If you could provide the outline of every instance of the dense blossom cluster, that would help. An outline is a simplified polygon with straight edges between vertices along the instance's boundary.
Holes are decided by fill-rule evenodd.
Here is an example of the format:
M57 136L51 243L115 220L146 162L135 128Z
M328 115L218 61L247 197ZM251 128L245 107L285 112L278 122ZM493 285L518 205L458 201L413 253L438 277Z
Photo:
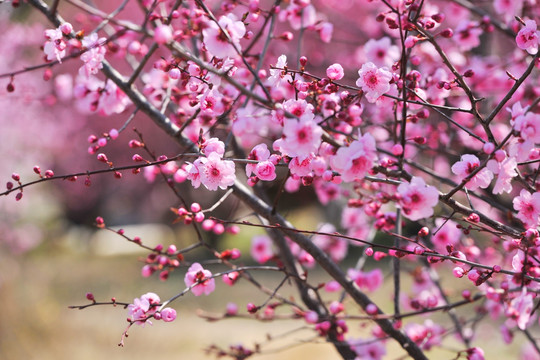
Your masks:
M381 360L387 353L387 343L394 338L413 359L425 359L427 352L446 346L447 333L455 334L460 347L454 358L484 359L486 349L476 345L476 324L482 320L501 322L501 336L509 343L519 331L538 353L523 350L523 359L540 359L540 343L529 334L538 324L535 313L540 272L540 180L539 43L540 6L536 0L499 0L492 2L399 0L315 3L309 0L275 1L141 1L144 17L142 22L107 16L96 9L87 11L104 22L92 27L75 19L70 24L38 0L28 0L55 25L43 31L42 56L55 73L45 73L54 84L49 105L72 102L81 114L113 115L126 121L102 136L90 135L88 151L118 179L123 175L107 153L107 142L125 139L121 133L137 113L156 123L180 150L177 155L156 155L142 137L126 141L133 161L130 169L158 187L162 178L176 196L163 208L172 210L178 223L195 228L197 244L179 250L175 246L148 248L137 238L128 240L150 252L141 271L145 278L158 271L163 281L174 271L184 271L185 292L178 294L209 295L216 291L215 276L231 287L244 278L270 297L259 305L246 298L246 312L255 318L272 321L280 310L310 326L315 334L332 342L342 358ZM150 318L173 322L177 313L149 292L127 306L130 324L150 324ZM284 197L320 204L328 218L312 230L285 220ZM269 230L250 237L250 259L205 239L206 233L237 235L238 225ZM297 301L278 294L283 283L270 292L257 281L253 269L282 272L301 291ZM233 193L250 211L240 206L214 218L214 212ZM18 174L13 174L4 196L15 190L19 201L25 186ZM319 264L331 278L318 285L307 270ZM188 205L180 188L186 184L197 190L198 202ZM394 308L370 299L383 289L391 293ZM372 324L369 335L357 335L351 324L357 320ZM253 351L237 346L218 355L243 358ZM211 259L185 260L198 247L206 249ZM448 319L438 323L421 315L446 310ZM204 190L223 196L205 208ZM72 59L82 61L73 75L62 66ZM238 305L229 303L224 318L239 315ZM16 92L16 73L11 73L7 91ZM458 291L446 284L449 278L462 284ZM473 314L461 313L460 306L477 307ZM220 266L221 273L207 269L210 262ZM86 186L98 172L86 172ZM35 170L42 180L55 179ZM342 29L349 21L356 30ZM321 51L321 45L337 51ZM76 175L62 177L75 182ZM97 227L106 227L101 217Z

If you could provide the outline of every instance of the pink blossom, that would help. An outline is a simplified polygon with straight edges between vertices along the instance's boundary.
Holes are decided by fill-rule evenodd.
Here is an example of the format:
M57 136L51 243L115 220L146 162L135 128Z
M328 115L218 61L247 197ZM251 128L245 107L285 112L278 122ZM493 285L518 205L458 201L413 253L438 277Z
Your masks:
M294 157L289 163L289 168L292 174L300 177L305 176L312 175L311 170L312 172L312 168L311 164L313 157L311 154L310 156L304 157Z
M481 348L477 347L474 347L467 350L467 360L485 360L484 353L484 352Z
M234 162L229 160L223 160L217 152L211 152L206 158L202 157L196 160L193 165L197 166L200 182L209 190L217 190L217 188L225 189L230 186L233 185L236 179ZM191 175L193 169L190 167L187 172ZM190 180L196 179L195 172L193 170L193 176Z
M157 43L162 45L167 43L173 39L173 35L171 27L168 25L163 24L158 26L157 26L154 31L154 39Z
M519 196L513 199L513 207L518 213L516 217L524 223L526 227L534 228L538 226L540 222L540 192L536 192L532 195L526 189L522 189Z
M331 65L327 68L326 73L328 78L332 80L341 80L344 76L344 72L343 67L339 64L335 64Z
M453 173L458 176L459 181L461 181L467 177L480 166L480 160L474 155L469 154L465 154L461 156L460 161L456 162L451 168ZM479 188L486 188L490 183L493 178L493 173L487 169L484 168L477 173L466 183L465 187L470 190L475 190Z
M147 323L152 324L151 322L147 320L149 315L152 315L155 311L160 302L159 296L154 293L146 293L139 298L135 298L133 304L128 305L128 312L130 317L132 321L139 325Z
M410 184L403 183L398 186L397 191L399 193L400 197L399 203L403 210L404 216L414 221L432 216L433 214L433 208L437 205L439 197L438 190L433 186L426 185L422 177L412 177Z
M392 44L392 40L388 37L384 37L378 40L371 39L366 42L364 46L364 51L367 61L371 62L379 67L391 67L394 63L398 61L400 57L400 52L398 46Z
M262 143L254 147L250 153L248 157L249 160L256 160L260 163L255 164L250 163L246 165L246 174L249 178L253 172L261 180L267 181L271 181L276 178L275 167L274 163L268 159L270 158L270 152L268 149L266 144Z
M205 92L199 96L199 107L202 113L209 116L218 116L223 114L225 108L223 102L222 103L223 96L215 87Z
M85 63L79 70L79 74L88 77L97 74L102 67L102 61L106 52L106 47L102 45L106 42L105 38L98 38L97 32L83 38L82 43L83 47L87 50L79 58Z
M452 220L448 220L437 218L435 221L436 229L431 239L436 248L440 251L446 252L446 246L450 245L453 246L459 243L462 233L460 229L456 227L458 224Z
M357 356L354 360L381 360L386 354L386 349L384 343L377 339L358 339L354 340L348 340L351 347Z
M493 194L499 194L503 192L511 193L512 189L511 181L517 174L517 160L513 157L506 157L501 163L493 159L489 160L486 166L487 169L498 175L496 182L493 188Z
M327 22L323 22L319 27L318 30L321 41L325 43L330 43L330 42L332 38L334 27L332 23Z
M441 344L442 340L442 336L445 332L445 329L441 326L436 324L431 320L429 319L424 322L424 324L410 323L405 326L405 331L411 340L421 346L422 349L426 350L430 350L433 346L437 346Z
M533 296L532 294L528 294L526 287L523 287L521 293L515 298L511 301L508 307L505 312L506 316L511 320L515 321L519 329L524 330L526 329L529 322L534 305Z
M382 95L390 90L390 82L392 79L392 74L385 68L379 68L371 62L367 62L358 72L360 78L356 81L356 85L361 88L365 95L368 102L373 103Z
M525 20L525 26L518 33L516 37L516 41L519 48L525 50L530 54L535 54L538 52L538 48L540 36L540 31L537 30L537 23L533 20Z
M262 264L266 262L275 256L275 253L273 249L273 245L272 241L268 236L264 235L260 235L258 236L254 236L251 241L251 255L255 261Z
M513 126L515 130L519 131L521 138L526 140L530 140L535 143L540 142L540 115L532 112L527 112L526 114L520 115L515 118Z
M225 152L225 144L217 138L214 138L216 137L205 140L202 145L202 151L204 155L208 156L212 153L217 153L222 158Z
M331 257L332 260L337 263L341 261L346 257L348 249L348 241L342 238L327 235L317 234L312 237L312 242L320 248ZM331 223L326 223L321 225L318 231L322 233L328 233L330 234L336 232L335 228Z
M45 35L46 41L44 45L44 52L47 56L47 60L49 61L58 60L61 64L61 59L65 56L66 52L67 45L63 38L63 34L60 28L55 29L49 29L45 30Z
M161 313L161 319L165 322L171 322L175 320L177 316L177 314L175 310L169 307L162 309L160 313Z
M194 286L190 289L195 296L199 296L203 294L208 295L215 290L215 281L213 277L212 279L212 274L209 270L205 270L199 263L193 263L189 268L185 276L184 281L186 286L189 287Z
M347 272L348 277L350 277L352 281L356 283L362 290L372 291L376 291L382 284L383 280L383 275L381 269L378 268L371 271L363 272L359 270L353 269L349 269Z
M321 127L314 121L310 119L295 119L285 118L284 123L282 138L275 141L274 144L274 148L278 148L284 156L305 158L316 152L321 142L322 134L323 132Z
M269 71L270 72L270 76L267 81L268 85L272 87L280 87L285 84L292 82L292 78L290 74L285 72L282 68L286 68L287 64L287 59L286 55L280 55L274 69L271 68Z
M308 5L304 4L299 4L294 2L290 2L290 5L284 10L280 12L279 17L280 21L288 20L291 26L294 30L298 30L301 28L305 28L315 24L316 20L316 12L314 7L308 3Z
M497 13L504 16L506 20L510 19L516 14L521 13L521 9L523 4L523 0L494 0L493 5L494 8Z
M276 173L275 165L270 161L262 161L257 164L254 171L256 176L261 180L266 181L271 181L275 180L277 176Z
M455 29L453 38L457 43L461 50L466 51L470 50L480 45L480 38L479 38L482 33L482 31L477 23L466 20L463 20Z
M371 169L377 157L376 152L375 140L371 134L366 133L357 140L353 141L348 147L342 147L338 149L335 155L331 158L330 163L332 169L339 173L344 181L349 182L362 178L366 175L367 171Z
M245 36L246 31L245 24L241 21L237 21L235 16L231 13L226 16L221 16L217 24L212 21L209 22L207 28L203 29L203 37L206 47L210 53L219 58L224 58L229 57L233 58L238 55L235 49L241 50L240 39Z

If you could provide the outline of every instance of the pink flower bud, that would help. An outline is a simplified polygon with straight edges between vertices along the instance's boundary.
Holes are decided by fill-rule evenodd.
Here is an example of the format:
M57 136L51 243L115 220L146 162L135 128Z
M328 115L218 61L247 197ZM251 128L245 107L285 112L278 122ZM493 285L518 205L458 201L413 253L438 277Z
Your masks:
M119 134L118 130L116 129L112 129L109 131L109 135L112 140L116 140L118 138Z
M366 313L370 315L376 315L378 313L378 309L377 306L371 303L367 305L366 309Z
M167 43L173 39L173 34L170 26L164 24L159 26L154 30L154 39L158 44L162 45Z
M483 150L486 154L490 154L495 150L495 146L494 144L490 142L486 142L483 146Z
M319 318L317 313L314 311L307 311L304 315L304 319L307 323L312 324L316 324Z
M61 32L65 35L69 35L73 30L73 28L71 24L69 23L63 23L60 27Z
M198 203L192 203L190 207L191 211L195 213L200 212L202 210L200 204Z
M171 322L175 320L177 316L177 314L175 310L171 308L168 307L161 310L161 317L164 322Z

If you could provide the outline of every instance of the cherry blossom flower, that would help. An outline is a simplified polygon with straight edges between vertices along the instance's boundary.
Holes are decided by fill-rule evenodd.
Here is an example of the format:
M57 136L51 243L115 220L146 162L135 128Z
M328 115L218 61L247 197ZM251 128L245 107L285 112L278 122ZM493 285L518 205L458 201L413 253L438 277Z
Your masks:
M47 56L48 61L58 60L61 64L61 59L65 56L66 52L67 45L63 38L63 34L60 27L56 29L48 29L44 31L45 35L46 41L43 48L44 52Z
M335 64L331 65L327 68L326 73L328 78L332 80L341 80L344 76L344 72L343 67L339 64Z
M410 337L410 339L419 345L425 350L430 350L433 346L437 346L441 344L442 340L442 336L445 332L445 329L441 326L434 323L431 319L427 319L424 324L410 323L405 326L405 330L406 334Z
M533 295L527 293L527 288L524 286L520 294L510 302L505 312L506 315L509 319L506 324L510 327L509 322L517 325L519 329L524 330L526 329L528 324L531 317L531 313L534 306Z
M261 264L262 264L273 258L275 254L272 241L268 236L264 235L260 235L258 236L254 236L251 241L251 249L250 253L254 260Z
M201 148L204 155L208 156L212 153L217 153L222 158L225 152L225 145L222 141L215 137L212 138L203 141Z
M505 192L510 193L512 190L512 186L511 181L517 174L517 160L513 157L507 157L501 162L499 162L494 159L489 160L486 166L487 169L498 175L496 182L493 188L493 194L499 194Z
M532 20L526 20L525 25L518 33L516 37L516 42L519 48L525 50L530 54L535 55L538 51L538 47L540 39L540 31L537 30L537 25L536 21Z
M190 289L195 296L199 296L203 294L208 295L215 290L215 280L212 276L212 273L208 270L204 269L199 263L193 263L189 268L185 276L184 280L186 287L194 286Z
M433 214L433 208L437 205L439 197L438 190L433 186L426 185L422 177L413 177L410 183L403 183L398 186L397 191L400 196L399 203L403 210L404 216L414 221L432 216Z
M377 268L371 271L363 272L359 270L353 269L349 269L347 272L348 277L354 282L362 289L372 292L377 290L381 286L383 282L383 274L381 270Z
M128 304L128 312L131 319L135 324L141 325L147 323L152 324L152 322L148 320L148 316L154 314L156 309L160 302L159 296L154 293L146 293L139 298L135 298L132 304Z
M175 320L177 316L177 314L175 310L169 307L165 308L160 311L161 315L161 319L165 322L171 322Z
M236 179L234 162L229 160L223 160L217 152L211 152L206 158L202 157L196 160L193 165L197 166L200 182L209 190L217 190L217 188L225 189L230 186L233 185ZM193 169L190 167L187 172L191 175ZM189 176L188 178L194 182Z
M366 133L357 140L353 141L348 147L342 147L338 149L335 155L331 158L330 163L332 169L340 173L343 181L350 182L364 177L368 170L372 168L377 157L376 152L375 140L371 134Z
M87 49L79 58L85 63L79 70L79 74L88 77L97 74L99 70L103 67L102 64L103 59L106 52L106 47L102 45L106 42L105 38L98 38L97 33L92 33L91 35L84 37L82 41L82 46Z
M536 192L531 195L531 193L524 189L522 189L519 196L513 199L513 207L518 213L516 217L522 221L526 226L530 228L534 228L538 226L540 222L540 192Z
M456 162L451 168L453 173L458 176L459 181L461 181L467 177L480 166L480 161L475 155L469 154L465 154L461 156L460 161ZM466 183L465 187L470 190L475 190L479 188L486 188L490 183L493 178L493 173L487 169L484 168L477 173Z
M317 234L312 237L312 242L320 248L330 256L333 261L338 262L342 261L346 257L348 249L348 241L344 239L337 237L327 235ZM318 231L324 233L334 233L336 230L334 226L330 223L326 223L321 225Z
M286 68L287 64L287 59L286 55L280 55L274 69L271 68L269 71L270 75L267 80L267 84L271 87L280 87L285 84L292 82L292 76L288 73L281 69Z
M399 46L393 45L391 39L388 37L384 37L378 40L371 39L366 42L363 49L366 57L367 61L371 62L379 67L391 67L395 62L399 60L400 56Z
M305 28L315 24L316 20L316 12L314 7L308 2L304 4L299 4L295 2L290 2L290 5L284 10L280 12L279 17L280 21L288 20L291 26L294 30L298 30L301 28Z
M226 16L221 16L217 24L211 20L208 24L208 27L202 30L204 42L208 51L218 58L224 58L229 57L233 58L238 55L235 49L241 50L240 39L245 35L246 31L245 25L242 21L238 21L233 14L229 14ZM227 36L224 32L225 32L229 35Z
M300 115L300 120L288 118L284 119L284 124L282 138L275 141L274 144L274 148L277 148L284 156L295 157L302 157L302 160L307 157L316 152L321 143L322 134L323 132L321 127L314 121L308 118L309 116Z
M540 142L540 115L532 112L527 112L526 114L520 115L516 117L514 121L513 128L520 133L521 138L526 140L530 140L535 143Z
M446 220L439 218L435 219L436 230L431 238L431 239L437 250L442 251L446 251L446 247L449 245L453 246L459 243L462 234L461 230L457 226L458 224L452 220Z
M171 27L168 25L163 24L158 26L157 26L154 31L154 39L157 43L162 45L167 43L173 39L173 35Z
M493 5L494 8L497 13L504 16L507 21L512 18L516 14L521 13L521 9L523 5L523 0L494 0Z
M457 43L461 50L466 51L470 50L480 45L480 36L482 32L477 23L465 20L458 24L454 32L453 38Z
M392 74L385 68L379 68L371 62L367 62L358 72L360 78L356 81L356 85L362 89L369 103L373 103L382 95L390 90L390 82L392 79Z
M381 360L386 354L386 348L384 344L380 340L376 339L357 339L353 340L349 340L352 350L356 353L357 357L354 360Z
M332 23L327 22L323 22L318 27L317 31L319 32L320 39L325 43L330 43L330 42L332 38L334 27Z

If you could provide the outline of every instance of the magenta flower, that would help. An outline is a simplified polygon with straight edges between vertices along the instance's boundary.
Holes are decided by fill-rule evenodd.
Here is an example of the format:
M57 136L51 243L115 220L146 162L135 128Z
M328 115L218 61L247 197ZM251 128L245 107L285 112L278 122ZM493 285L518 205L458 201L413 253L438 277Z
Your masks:
M513 299L506 310L506 315L509 319L514 321L520 330L525 330L530 319L531 315L534 305L533 296L527 293L526 287L523 288L520 295Z
M205 45L209 52L219 58L224 58L229 57L233 58L237 56L235 48L241 51L240 40L245 34L246 32L245 24L241 21L237 21L235 16L232 14L229 15L220 17L217 24L211 20L208 24L208 27L202 30ZM222 29L229 35L230 41L223 32Z
M346 257L348 250L348 241L344 239L337 237L326 235L317 235L313 235L312 242L320 248L331 257L332 260L337 263L341 261ZM325 223L319 228L319 232L328 233L333 233L336 231L335 226L329 223Z
M160 302L159 296L153 293L148 293L143 295L139 298L135 298L133 304L128 305L128 313L132 321L139 325L147 323L152 324L151 322L147 320L149 315L152 315L155 311Z
M168 307L161 310L161 319L165 322L171 322L175 320L177 316L177 314L175 310L171 308Z
M531 140L535 143L540 142L540 115L532 112L526 112L528 113L517 116L514 121L513 128L520 132L520 137L526 140Z
M343 181L350 182L362 178L366 175L367 171L371 169L377 157L376 152L375 140L371 134L365 134L354 141L347 147L342 147L338 149L335 155L331 158L330 163L332 169L340 173Z
M433 186L426 185L422 177L412 177L410 184L404 183L400 184L397 189L400 196L399 203L403 210L404 216L414 221L432 216L433 214L433 208L437 205L439 197L438 190Z
M467 177L480 166L480 160L474 155L469 154L465 154L461 156L460 161L455 163L451 168L452 172L457 175L460 182ZM486 188L490 183L493 178L493 173L487 169L484 168L477 173L466 183L465 187L470 190L475 190L479 188Z
M364 46L364 52L366 57L368 61L374 64L379 67L391 67L395 62L399 60L400 56L400 51L398 46L392 44L392 40L388 37L384 37L378 40L371 39L366 42Z
M390 90L390 82L392 79L392 74L385 68L379 68L371 62L367 62L358 72L360 78L356 81L356 85L361 88L365 95L368 102L373 103L382 95Z
M206 159L202 157L195 161L193 165L197 166L201 184L202 183L208 190L217 190L217 188L225 189L229 186L233 185L236 179L234 162L229 160L223 160L217 152L211 152ZM192 169L190 168L187 172L191 174Z
M526 226L526 227L535 228L539 225L540 215L540 192L536 192L532 195L526 189L522 189L519 196L513 199L513 205L514 209L518 211L517 218L521 220Z
M48 61L58 60L61 64L61 59L66 55L66 49L67 45L63 38L63 34L60 28L55 29L49 29L45 30L45 37L47 41L45 43L43 49Z
M284 125L282 137L274 142L274 148L278 147L284 156L305 158L316 152L321 143L322 134L323 132L321 127L314 121L310 119L294 119L286 118L284 121Z
M503 192L511 193L512 189L511 181L517 174L517 162L515 158L511 157L506 157L503 161L499 162L494 159L489 160L487 164L487 169L498 175L496 182L493 188L493 194L499 194Z
M185 276L184 281L186 286L191 288L192 293L196 296L199 296L203 294L208 295L215 290L215 281L213 277L212 279L212 274L209 270L205 270L199 263L193 263L189 268Z
M516 42L519 48L525 50L530 54L535 54L538 52L539 38L540 31L537 30L537 23L533 20L525 20L525 26L518 33L516 37Z
M365 272L351 268L347 272L348 277L357 284L360 289L365 290L372 292L377 290L381 286L383 282L383 272L379 269L375 269L371 271Z
M268 236L264 235L260 235L258 236L254 236L251 241L251 255L255 261L262 264L274 257L275 253L273 247L272 240Z
M336 63L328 67L326 71L327 77L332 80L339 80L343 78L344 76L344 72L343 67L339 64Z

